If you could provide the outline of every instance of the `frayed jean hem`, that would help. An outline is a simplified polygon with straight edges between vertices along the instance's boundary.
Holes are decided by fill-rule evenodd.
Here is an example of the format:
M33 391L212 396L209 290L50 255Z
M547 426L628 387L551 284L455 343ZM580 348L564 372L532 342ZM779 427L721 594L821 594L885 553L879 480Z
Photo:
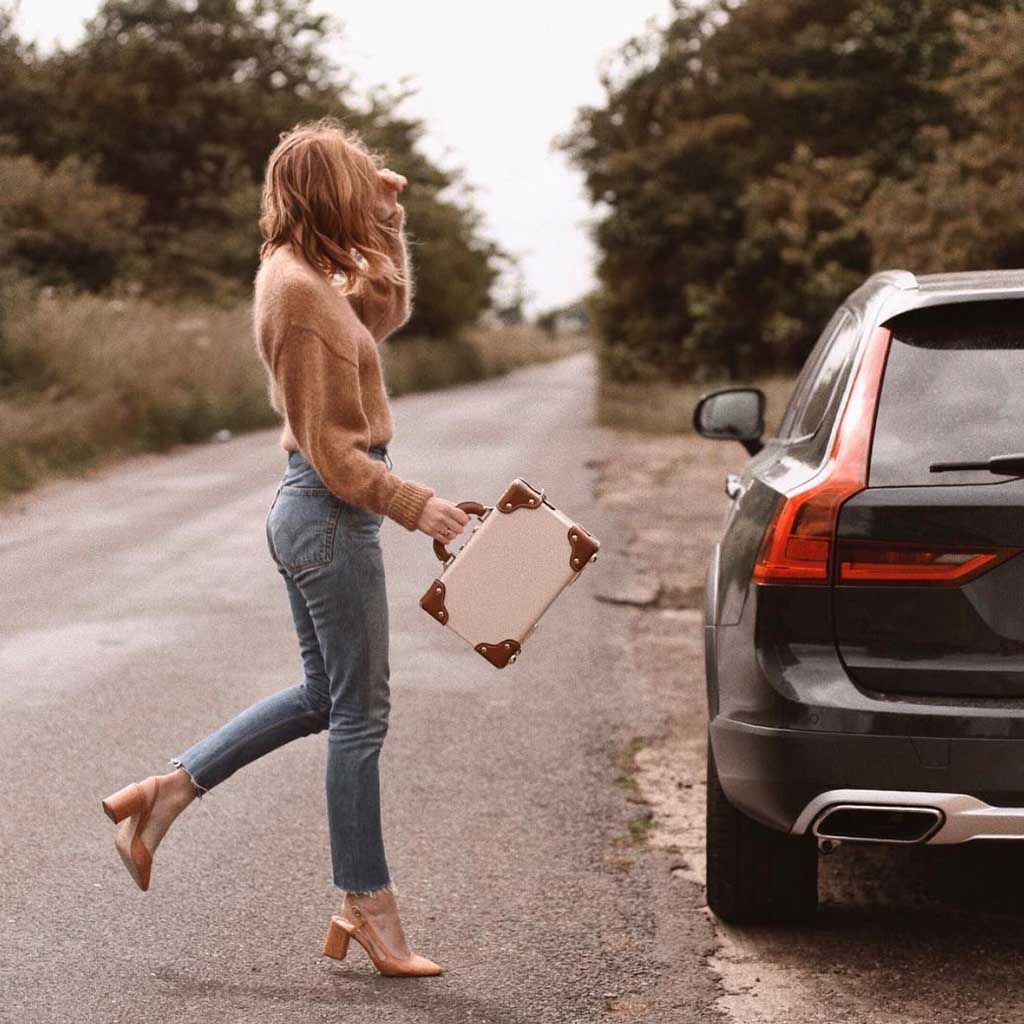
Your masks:
M352 889L336 884L335 888L345 895L356 897L371 897L380 893L389 892L396 896L398 895L397 885L393 881L389 881L385 886L376 889L364 890L358 890Z

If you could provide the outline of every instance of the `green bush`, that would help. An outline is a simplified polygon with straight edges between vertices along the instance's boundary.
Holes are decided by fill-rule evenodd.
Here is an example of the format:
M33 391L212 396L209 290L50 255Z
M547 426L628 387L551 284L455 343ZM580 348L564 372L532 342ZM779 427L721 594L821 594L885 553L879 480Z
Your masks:
M73 155L66 157L52 171L28 155L0 155L0 262L44 285L76 284L94 291L108 286L118 274L130 272L141 249L139 226L143 201L115 187L97 184L94 167Z

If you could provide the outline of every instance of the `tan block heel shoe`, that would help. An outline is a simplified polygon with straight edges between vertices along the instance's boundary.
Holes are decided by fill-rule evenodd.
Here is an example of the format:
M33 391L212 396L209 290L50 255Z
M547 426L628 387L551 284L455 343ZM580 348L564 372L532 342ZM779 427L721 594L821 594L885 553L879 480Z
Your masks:
M344 959L347 953L350 939L355 939L364 949L376 968L382 975L392 977L415 977L440 975L443 969L431 960L414 953L406 959L400 959L390 952L367 916L357 905L351 905L348 910L356 919L355 924L340 914L332 916L323 948L323 955L339 960Z
M141 890L148 891L153 860L152 853L141 840L140 833L148 820L159 793L160 783L158 777L152 776L139 783L132 783L102 801L103 810L114 823L120 825L115 836L115 847L130 875Z

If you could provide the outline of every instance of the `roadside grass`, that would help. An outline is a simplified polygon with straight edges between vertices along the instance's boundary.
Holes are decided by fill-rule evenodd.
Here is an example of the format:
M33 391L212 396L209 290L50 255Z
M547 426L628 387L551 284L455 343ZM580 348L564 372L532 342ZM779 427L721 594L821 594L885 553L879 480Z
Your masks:
M655 823L653 811L642 796L637 779L637 770L636 757L650 742L647 737L636 736L611 753L612 766L617 770L616 782L626 790L628 802L642 806L640 810L629 818L626 823L628 833L627 842L638 845L645 843L649 833Z
M0 293L0 498L26 490L46 478L73 474L136 452L166 450L175 445L209 440L220 431L238 432L277 425L281 420L270 407L265 372L253 344L249 304L226 308L189 303L156 303L140 298L108 298L85 293L38 291L19 281ZM503 373L519 365L561 357L589 346L583 336L549 337L537 327L475 329L451 340L389 339L381 350L390 395L435 389Z
M5 296L0 355L5 384L0 396L0 494L23 490L48 476L68 474L134 452L164 450L176 444L205 440L221 429L240 431L273 423L262 370L250 341L247 310L153 303L144 299L109 299L86 293L42 293L21 289Z
M655 822L653 810L648 809L632 817L627 823L631 839L638 844L645 843Z
M714 380L696 384L672 384L661 382L626 384L603 380L599 383L596 399L597 420L601 425L619 429L628 429L646 433L693 433L692 421L694 408L700 396L720 387L747 385L760 387L766 394L766 437L776 432L796 378L795 375L776 375L742 381Z
M638 736L632 738L623 746L613 753L613 763L618 772L616 782L626 788L632 796L639 797L639 788L636 776L636 756L647 744L647 740L643 737Z

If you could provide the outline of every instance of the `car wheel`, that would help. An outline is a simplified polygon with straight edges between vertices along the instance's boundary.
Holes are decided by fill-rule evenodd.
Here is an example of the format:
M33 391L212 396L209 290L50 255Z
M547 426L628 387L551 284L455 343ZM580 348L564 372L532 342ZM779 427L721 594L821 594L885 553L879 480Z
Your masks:
M783 923L806 922L814 917L817 905L818 850L813 835L792 835L770 828L742 813L730 804L720 784L709 737L707 747L706 872L708 906L717 917L729 923Z

